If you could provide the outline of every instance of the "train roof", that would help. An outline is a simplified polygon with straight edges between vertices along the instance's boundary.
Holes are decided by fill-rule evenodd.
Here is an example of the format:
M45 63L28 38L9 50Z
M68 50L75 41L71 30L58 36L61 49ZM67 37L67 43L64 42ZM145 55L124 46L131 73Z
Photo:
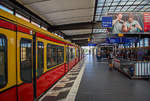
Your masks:
M0 13L1 11L0 16L6 19L7 20L9 20L14 23L18 25L21 25L31 29L42 34L44 34L59 40L71 45L76 46L74 47L78 47L79 46L66 40L54 34L39 27L35 26L35 25L20 18L16 16L5 11L1 9L0 8Z

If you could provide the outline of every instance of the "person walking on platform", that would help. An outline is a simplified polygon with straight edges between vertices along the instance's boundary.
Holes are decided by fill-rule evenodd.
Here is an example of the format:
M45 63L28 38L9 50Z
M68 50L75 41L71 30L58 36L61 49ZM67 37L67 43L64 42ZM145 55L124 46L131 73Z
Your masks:
M113 57L113 53L111 51L108 57L108 62L110 71L111 70L113 70L113 62L112 64Z

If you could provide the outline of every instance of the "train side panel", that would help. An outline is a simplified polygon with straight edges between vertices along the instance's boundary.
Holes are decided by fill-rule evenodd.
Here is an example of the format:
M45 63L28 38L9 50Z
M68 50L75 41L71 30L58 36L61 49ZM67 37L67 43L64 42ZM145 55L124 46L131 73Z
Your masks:
M33 75L32 70L33 72L33 68L32 64L33 60L32 56L33 52L32 46L33 48L32 39L32 35L30 35L30 30L23 27L18 26L17 39L17 77L18 93L18 101L33 101L34 94L33 81Z
M17 100L16 89L16 46L15 48L16 44L16 34L15 29L16 31L16 26L10 22L5 19L1 18L0 19L0 101L15 101Z
M44 70L41 76L37 78L37 97L38 97L49 88L57 81L65 74L65 65L64 60L62 64L59 64L50 68L51 69L48 69L47 64L47 44L57 45L60 46L64 47L64 45L59 43L57 43L50 41L40 38L37 38L37 42L39 41L44 43ZM38 59L38 56L37 57ZM38 64L37 65L38 67Z
M54 84L64 75L75 66L78 62L79 61L77 56L76 55L75 48L74 44L69 46L70 43L65 41L65 40L58 37L46 31L41 30L37 27L16 17L1 10L0 11L2 12L0 15L3 14L1 15L7 18L8 19L2 20L5 18L0 18L0 41L1 43L4 37L2 36L4 35L7 42L4 44L8 47L6 47L6 54L4 58L6 58L4 63L8 65L4 67L5 68L0 67L0 71L5 71L0 73L0 79L4 81L5 85L1 84L1 81L0 84L0 100L3 101L33 101L34 99L34 94L38 95L36 96L38 97ZM38 77L38 57L36 54L36 70L37 74L36 81L36 87L34 86L33 81L33 34L34 34L41 31L44 35L48 34L50 36L46 39L40 38L37 35L37 40L36 45L38 44L37 42L39 41L43 42L44 46L44 62L42 74ZM64 60L63 62L49 68L47 66L47 44L49 43L55 45L64 47ZM5 60L0 59L0 63L1 63ZM72 51L70 52L69 48L72 48ZM0 44L0 51L1 49L1 45L3 44ZM68 53L66 48L67 46L68 48ZM4 54L0 52L1 56ZM66 46L65 48L65 44L69 44ZM5 75L5 78L1 76ZM11 21L7 20L11 19ZM69 54L67 57L67 53ZM37 48L36 51L38 52Z
M41 77L37 79L37 96L39 96L49 88L57 81L64 75L65 71L64 72L65 68L65 65L63 64L53 69L48 71L41 76Z

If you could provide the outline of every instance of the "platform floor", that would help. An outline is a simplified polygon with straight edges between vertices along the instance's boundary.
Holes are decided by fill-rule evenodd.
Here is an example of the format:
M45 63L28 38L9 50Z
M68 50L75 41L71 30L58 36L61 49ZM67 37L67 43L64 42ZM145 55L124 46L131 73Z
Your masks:
M108 65L106 61L97 62L96 58L92 56L87 56L85 61L86 65L84 73L79 86L78 91L76 96L75 101L150 101L150 83L149 81L141 80L131 80L122 74L117 71L111 71L108 69Z

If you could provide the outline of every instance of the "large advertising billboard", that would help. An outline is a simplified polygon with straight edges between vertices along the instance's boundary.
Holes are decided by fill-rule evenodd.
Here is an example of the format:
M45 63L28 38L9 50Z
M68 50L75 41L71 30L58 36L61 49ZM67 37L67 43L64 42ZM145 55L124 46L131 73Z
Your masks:
M144 32L150 32L150 13L145 12L144 15Z
M128 33L137 34L139 31L139 33L150 32L150 13L146 12L142 13L124 13L118 12L120 13L108 13L107 15L108 17L112 17L113 21L112 19L112 27L110 28L108 28L108 32L110 32L114 34L123 33Z

